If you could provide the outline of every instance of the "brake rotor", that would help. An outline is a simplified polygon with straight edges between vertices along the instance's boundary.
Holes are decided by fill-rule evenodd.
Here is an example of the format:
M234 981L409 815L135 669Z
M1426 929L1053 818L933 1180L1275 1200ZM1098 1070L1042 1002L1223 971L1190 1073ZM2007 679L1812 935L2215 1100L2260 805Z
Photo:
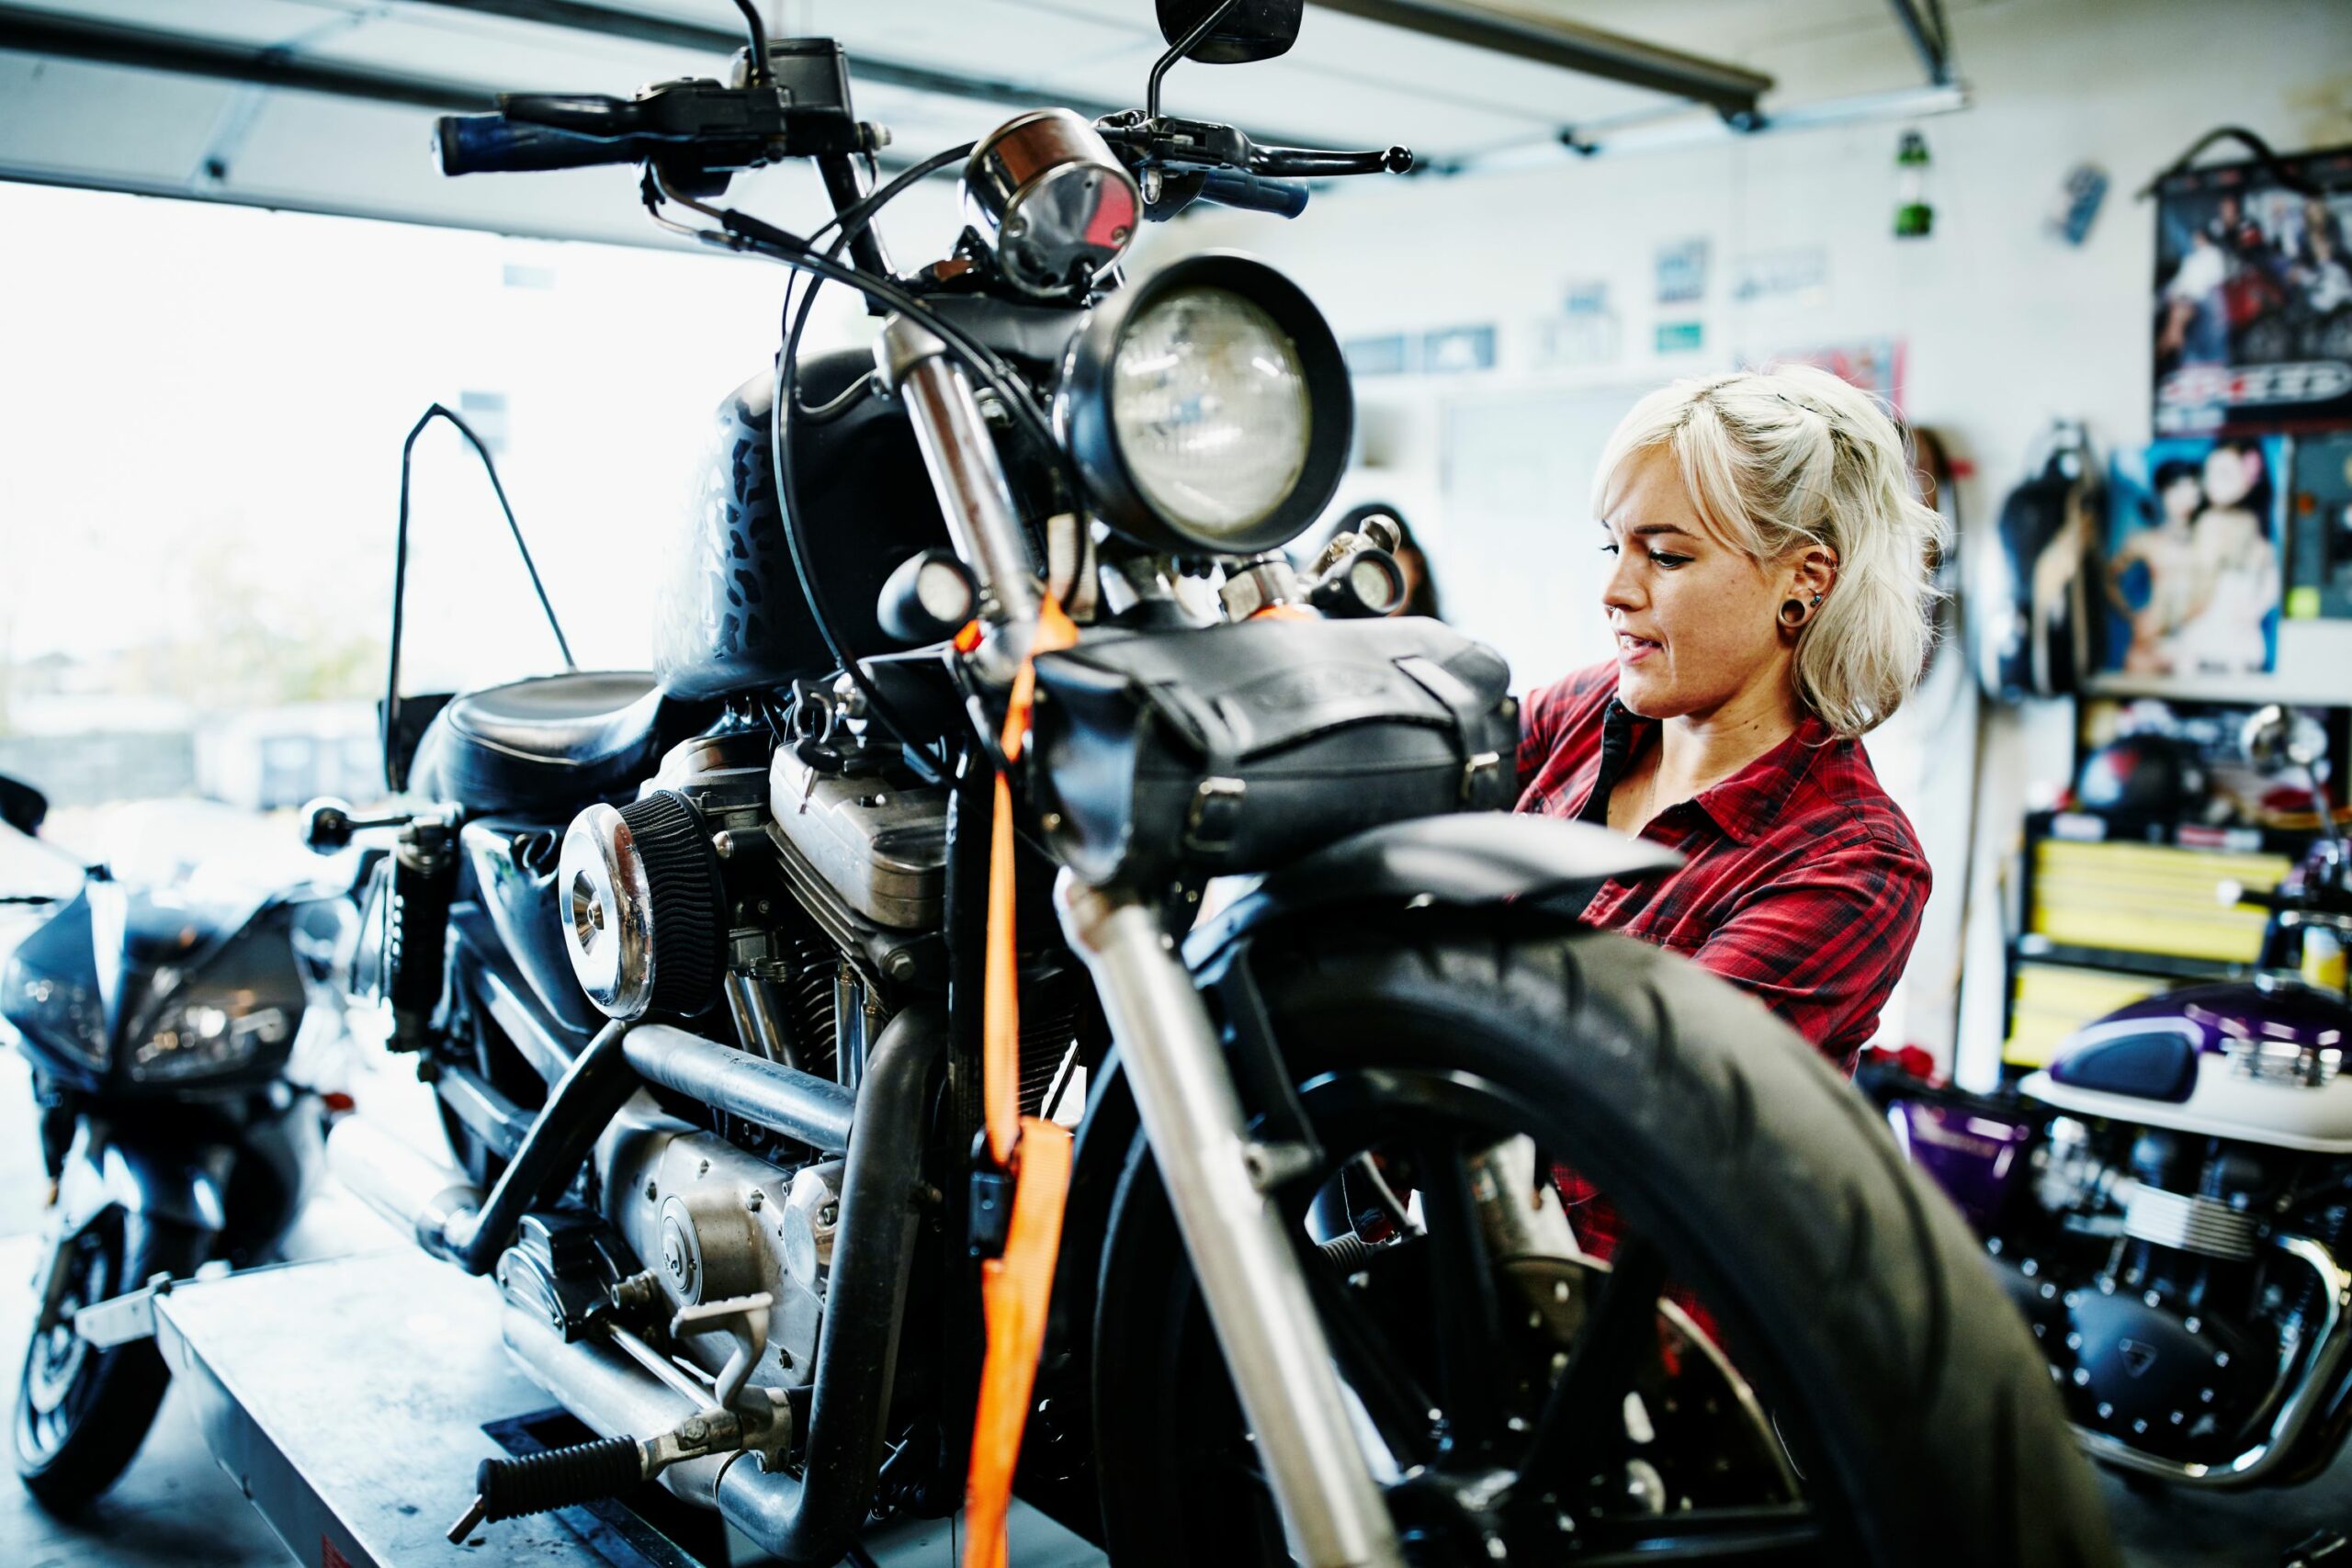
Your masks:
M1800 1486L1771 1422L1746 1381L1681 1305L1665 1298L1657 1303L1655 1344L1634 1372L1622 1411L1623 1443L1601 1472L1586 1480L1582 1495L1561 1499L1585 1517L1772 1504L1796 1500ZM1508 1303L1523 1303L1523 1310L1506 1316L1506 1336L1524 1350L1516 1364L1543 1370L1518 1381L1513 1404L1532 1423L1580 1336L1588 1311L1609 1277L1608 1266L1591 1258L1520 1257L1498 1263Z

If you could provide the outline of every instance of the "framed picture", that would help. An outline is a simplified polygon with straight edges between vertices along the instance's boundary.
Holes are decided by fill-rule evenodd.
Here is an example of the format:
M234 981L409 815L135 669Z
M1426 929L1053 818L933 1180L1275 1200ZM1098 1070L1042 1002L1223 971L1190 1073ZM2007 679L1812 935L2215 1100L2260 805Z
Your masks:
M2142 453L2118 455L2111 467L2103 590L2117 614L2108 616L2102 669L2135 675L2225 675L2274 671L2281 604L2286 442L2275 437L2158 440Z
M2352 432L2296 438L2293 448L2291 486L2288 507L2290 536L2286 615L2290 619L2352 619Z
M2154 353L2154 429L2161 434L2204 433L2230 435L2352 423L2352 264L2346 248L2352 223L2352 147L2297 155L2272 165L2252 161L2199 167L2169 176L2158 186L2157 258L2152 314Z

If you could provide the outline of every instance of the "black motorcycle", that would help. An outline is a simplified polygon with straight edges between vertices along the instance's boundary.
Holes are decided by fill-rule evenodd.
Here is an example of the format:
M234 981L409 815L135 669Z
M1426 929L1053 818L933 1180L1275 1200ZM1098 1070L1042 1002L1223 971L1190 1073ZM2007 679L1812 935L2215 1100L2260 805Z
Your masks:
M32 1068L41 1156L54 1190L36 1288L40 1297L10 1422L17 1472L43 1507L70 1513L106 1490L137 1454L170 1379L167 1366L138 1324L139 1292L160 1278L184 1280L215 1258L238 1266L266 1258L296 1217L321 1166L325 1112L322 1097L288 1080L286 1068L306 1013L306 982L295 946L306 903L279 894L224 904L194 898L184 888L129 886L97 866L17 946L0 974L0 1009ZM28 785L0 778L0 805L17 831L34 832L46 803ZM83 1309L115 1303L113 1325L84 1320ZM17 895L8 902L51 903L47 897Z
M1117 268L1137 226L1204 200L1295 216L1311 180L1407 168L1409 153L1286 149L1159 110L1159 79L1178 60L1260 60L1290 46L1297 0L1166 4L1148 107L1096 121L1046 108L868 186L860 168L887 139L854 117L839 46L752 34L729 79L662 83L630 98L515 94L438 130L449 174L634 163L657 221L807 275L775 367L726 399L681 533L610 564L614 611L642 583L657 626L653 675L569 673L425 702L389 692L385 750L408 807L372 825L322 804L313 842L389 834L368 986L439 1091L459 1171L349 1118L329 1147L339 1172L435 1254L502 1282L508 1346L602 1440L524 1461L485 1461L457 1540L492 1521L660 1483L791 1562L836 1562L881 1514L967 1516L986 1561L1002 1479L1125 1564L1726 1561L2082 1564L2112 1562L2096 1497L2037 1355L1951 1209L1908 1173L1864 1104L1793 1034L1694 966L1576 920L1600 883L1657 869L1659 852L1589 828L1510 815L1518 723L1500 659L1435 621L1382 618L1400 583L1382 535L1342 536L1301 572L1280 552L1329 502L1350 449L1351 389L1333 334L1298 288L1239 255L1196 255L1132 283ZM873 222L899 191L956 165L973 225L944 260L898 271ZM806 236L717 204L732 174L789 156L814 160L834 212ZM855 289L883 320L874 352L797 355L818 282ZM1611 1235L1559 1198L1560 1169L1606 1195ZM1213 878L1258 879L1202 920Z

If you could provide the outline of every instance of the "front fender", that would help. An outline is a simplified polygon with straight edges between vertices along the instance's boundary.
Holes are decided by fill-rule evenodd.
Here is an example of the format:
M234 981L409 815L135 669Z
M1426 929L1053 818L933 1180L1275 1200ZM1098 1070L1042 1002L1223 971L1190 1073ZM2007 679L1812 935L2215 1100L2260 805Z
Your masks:
M215 1233L225 1229L226 1149L159 1147L116 1140L105 1127L86 1119L78 1125L60 1175L56 1207L62 1235L75 1235L110 1208Z
M1575 912L1606 880L1666 872L1681 862L1675 852L1594 826L1529 815L1466 813L1395 823L1351 836L1276 871L1185 940L1184 957L1204 991L1216 993L1238 977L1251 936L1281 921L1347 908L1517 907ZM1056 1342L1066 1355L1050 1359L1046 1378L1065 1416L1084 1411L1095 1278L1117 1191L1142 1124L1115 1046L1090 1084L1087 1109L1077 1137L1054 1304ZM1238 1084L1259 1111L1290 1097L1270 1041L1257 1041L1232 1013L1232 998L1213 995Z
M1269 922L1346 906L1479 908L1506 904L1581 904L1608 879L1663 873L1681 863L1676 852L1589 824L1529 814L1464 813L1395 823L1351 836L1266 875L1256 887L1186 939L1185 959L1197 972L1247 934Z
M1205 991L1218 987L1253 934L1279 921L1345 908L1442 907L1465 909L1506 905L1576 911L1606 880L1662 873L1681 863L1676 852L1587 824L1532 815L1482 812L1412 819L1356 833L1264 876L1256 887L1191 933L1184 943L1184 958ZM1140 1123L1115 1047L1092 1083L1075 1152L1068 1228L1072 1235L1097 1236ZM1247 1087L1253 1064L1241 1059L1236 1065ZM1228 1048L1245 1046L1227 1022Z

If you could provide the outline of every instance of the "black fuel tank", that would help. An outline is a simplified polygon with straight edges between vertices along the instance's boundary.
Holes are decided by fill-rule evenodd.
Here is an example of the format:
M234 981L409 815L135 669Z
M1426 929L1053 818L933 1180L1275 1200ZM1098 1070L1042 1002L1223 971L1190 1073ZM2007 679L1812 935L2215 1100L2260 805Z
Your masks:
M675 698L702 699L783 684L834 667L812 619L786 541L774 483L771 434L773 376L763 370L722 400L677 534L658 562L653 643L654 671L664 691ZM808 562L837 637L854 656L874 655L900 646L878 626L876 602L893 570L917 551L947 545L947 536L913 434L897 400L870 395L831 422L793 421L794 457ZM848 351L803 360L796 399L802 407L818 408L873 369L870 354Z

